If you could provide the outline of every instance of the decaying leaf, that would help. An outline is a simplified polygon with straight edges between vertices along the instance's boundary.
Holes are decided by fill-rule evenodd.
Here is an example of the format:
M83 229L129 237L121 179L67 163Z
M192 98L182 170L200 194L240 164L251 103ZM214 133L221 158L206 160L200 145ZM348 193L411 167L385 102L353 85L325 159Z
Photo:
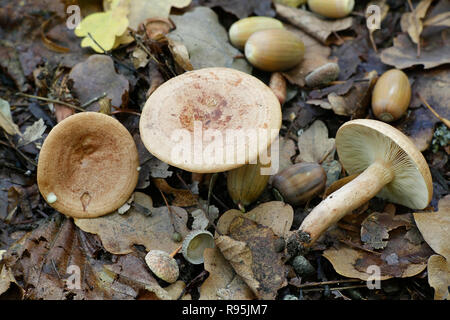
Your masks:
M435 252L443 256L448 261L450 261L450 239L449 235L450 231L450 195L447 195L439 201L438 206L439 211L433 212L414 213L414 219L418 228L426 241Z
M284 254L278 249L279 236L270 228L256 222L250 219L261 219L261 221L266 221L270 224L275 224L274 229L277 229L278 234L286 235L289 230L293 215L292 208L289 206L280 202L271 202L260 205L261 209L256 208L245 215L236 210L229 210L222 215L217 225L217 230L221 235L216 237L216 244L226 259L233 267L236 272L252 290L255 295L261 299L274 299L279 289L287 284L286 276L287 270L284 264ZM269 218L268 213L274 214L277 207L286 213L279 216L280 219Z
M137 30L138 26L146 20L150 18L168 18L169 16L171 7L180 8L188 7L192 0L129 0L129 11L128 18L130 22L128 26L132 29Z
M330 36L335 32L345 30L351 27L353 19L349 17L341 19L328 20L322 19L308 11L278 4L274 4L278 15L283 19L294 25L310 35L324 44L326 44Z
M93 13L82 20L75 30L75 34L80 37L84 37L81 43L81 47L92 47L96 52L100 53L111 50L116 43L116 37L119 37L124 34L127 29L129 22L127 16L129 10L127 0L113 0L109 11Z
M194 10L187 12L182 15L173 15L170 17L176 25L176 29L168 34L167 38L183 44L187 48L192 66L197 69L208 67L225 67L234 68L249 73L251 72L251 67L243 57L241 52L232 46L228 40L228 35L223 26L219 23L217 15L210 9L206 7L196 7Z
M177 189L173 188L163 179L153 179L154 183L159 190L164 193L170 194L175 197L171 203L172 205L182 207L187 207L196 205L198 202L198 195L193 194L190 190L182 189Z
M450 43L448 30L443 30L442 33L434 35L433 37L427 38L427 45L422 47L420 57L417 57L417 52L415 44L411 41L407 35L401 34L394 38L394 45L391 47L383 50L381 54L381 59L383 63L394 66L399 69L403 69L418 65L423 65L426 70L450 62Z
M353 118L363 118L367 113L367 109L370 104L372 89L376 82L378 75L376 71L370 71L362 80L356 81L349 80L346 82L351 82L351 87L349 91L341 95L335 92L328 93L327 100L308 100L307 103L318 105L325 109L331 109L338 115L349 116Z
M293 164L291 159L296 153L296 147L294 141L288 138L283 137L279 135L279 165L278 172L279 172Z
M426 16L428 9L431 4L433 0L422 0L411 12L407 12L403 14L401 21L401 25L403 32L407 32L414 43L418 44L420 41L420 36L423 30L423 23L422 19Z
M300 135L298 139L298 146L300 153L295 162L314 162L318 163L329 160L331 161L334 157L335 149L335 138L328 138L328 130L324 122L320 120L316 120L313 124Z
M367 217L361 224L361 240L371 249L380 249L385 248L388 242L387 240L389 237L389 232L394 229L401 227L405 227L410 228L412 222L409 214L403 215L392 215L389 213L384 213L374 212Z
M11 135L16 134L20 134L20 131L18 127L14 122L12 118L11 113L10 106L8 102L0 98L0 127L2 127L7 133Z
M92 233L98 234L105 249L114 254L124 254L132 252L134 244L144 245L148 251L154 249L162 250L169 253L178 248L179 244L172 239L172 234L177 231L183 238L189 231L186 226L188 216L186 211L180 207L171 206L169 211L167 207L152 208L145 207L148 205L145 197L135 197L135 201L141 206L150 210L151 215L146 215L134 206L124 214L121 215L116 212L110 214L99 218L91 219L75 219L75 224L84 231Z
M208 278L203 283L199 289L200 293L200 300L252 300L256 298L252 291L236 272L233 269L229 262L224 257L220 251L216 248L206 248L204 252L204 261L205 269L210 273Z
M19 140L18 145L18 147L24 146L39 139L41 139L46 129L46 124L45 126L44 122L42 118L35 122L30 126L26 128L25 132L24 132Z
M432 255L428 261L428 265L427 269L428 273L428 281L430 286L434 288L435 292L434 297L435 300L450 300L449 290L450 284L450 265L447 260L443 257L439 255Z
M244 1L240 0L198 0L198 4L213 7L221 7L225 11L235 15L240 19L245 18L253 13L257 15L264 16L275 16L275 12L271 7L271 0L248 0Z
M73 88L74 92L82 104L92 99L96 98L105 93L107 98L111 99L111 105L115 107L125 107L128 102L129 82L124 76L116 73L113 60L108 55L99 55L95 54L90 56L87 60L74 66L69 74L69 78L73 81ZM95 102L88 106L88 110L93 111L99 109L99 103Z
M84 233L76 228L71 220L58 214L51 219L46 221L39 227L22 238L10 247L4 258L5 265L9 268L16 279L21 279L21 286L27 289L25 297L29 299L51 299L55 300L68 299L78 300L83 299L134 299L140 289L145 291L146 287L157 292L159 286L148 271L144 274L139 271L135 263L134 268L139 274L139 280L121 277L106 268L111 267L111 261L104 261L96 258L96 251L100 248L94 237ZM132 273L134 269L123 271L122 273ZM121 264L120 259L128 260L130 258L121 257L117 263Z

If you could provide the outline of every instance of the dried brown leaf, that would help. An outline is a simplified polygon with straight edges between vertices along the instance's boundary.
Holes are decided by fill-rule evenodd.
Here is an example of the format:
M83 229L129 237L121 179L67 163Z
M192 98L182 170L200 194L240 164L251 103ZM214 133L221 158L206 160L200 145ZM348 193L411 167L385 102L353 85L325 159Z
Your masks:
M435 291L434 296L434 300L450 300L449 290L450 284L450 265L447 260L443 257L439 255L434 255L429 258L428 263L427 272L428 270L428 281L430 286L434 288Z
M335 148L335 138L328 138L328 130L324 122L320 120L316 120L313 124L300 135L298 139L298 146L300 153L295 162L314 162L318 163L329 160L330 161L334 158Z

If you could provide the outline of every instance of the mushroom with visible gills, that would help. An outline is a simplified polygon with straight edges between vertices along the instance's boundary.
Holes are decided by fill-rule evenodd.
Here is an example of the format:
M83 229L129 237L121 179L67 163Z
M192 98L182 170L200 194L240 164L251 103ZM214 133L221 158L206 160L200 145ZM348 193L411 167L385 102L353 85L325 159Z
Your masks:
M356 178L331 194L312 210L310 214L305 218L300 227L290 238L287 246L290 254L294 254L311 246L327 229L353 210L358 208L375 196L414 209L424 209L432 199L432 180L429 168L423 156L410 139L392 126L377 120L359 119L347 122L340 127L336 135L336 146L339 158L343 166L350 175L359 174Z
M139 162L137 148L131 135L125 127L117 120L107 115L94 112L82 112L68 117L56 125L50 132L44 142L40 152L37 171L37 181L40 192L49 205L65 215L77 218L92 218L101 216L112 212L119 208L129 199L137 184Z
M255 163L260 153L265 152L278 135L281 125L281 107L277 98L270 88L257 78L237 70L228 68L205 68L182 74L169 80L156 89L146 102L142 112L139 126L142 140L145 146L154 156L169 164L187 171L199 173L210 173L227 171L241 166L247 163ZM229 132L244 133L250 130L262 133L258 136L253 136L240 140L243 148L238 148L234 139L228 139Z

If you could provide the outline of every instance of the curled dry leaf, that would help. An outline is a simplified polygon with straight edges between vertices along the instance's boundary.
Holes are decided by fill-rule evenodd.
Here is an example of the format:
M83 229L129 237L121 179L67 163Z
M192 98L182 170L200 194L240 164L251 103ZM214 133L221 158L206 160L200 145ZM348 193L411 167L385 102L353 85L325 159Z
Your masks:
M319 18L318 16L305 10L290 7L279 4L274 4L278 15L284 20L299 28L324 44L326 44L330 36L335 32L349 29L352 25L353 21L352 17L349 17L341 19L327 20Z
M251 72L251 67L243 57L241 52L232 46L228 40L228 33L219 22L218 17L212 10L206 7L196 7L194 10L187 12L182 15L172 15L171 18L177 27L166 36L173 41L181 43L186 47L190 57L190 61L194 69L199 69L209 67L223 67L234 68L249 73Z
M4 129L8 134L12 135L16 134L20 134L20 131L18 127L14 122L12 118L11 113L9 102L0 98L0 127Z
M146 215L133 206L129 211L121 215L116 212L110 214L99 218L91 219L75 219L75 223L78 227L87 232L98 234L106 250L115 254L124 254L132 252L134 244L144 245L148 251L154 249L162 250L168 252L173 252L180 244L172 240L172 235L175 231L180 233L183 238L189 231L186 226L188 216L186 211L182 208L171 206L169 211L167 207L152 208L148 206L148 196L139 192L134 193L135 202L151 211L151 215Z
M443 256L448 261L450 261L450 240L449 236L450 230L450 195L447 195L439 201L438 206L439 211L433 212L414 213L414 219L418 228L425 240L435 252Z
M41 139L46 129L46 124L45 126L44 122L42 118L35 122L30 126L26 128L25 132L24 132L19 140L18 144L18 148L26 145L39 139Z
M280 202L271 202L263 204L244 215L239 210L229 210L222 215L217 225L217 230L221 235L216 237L216 244L224 256L233 267L236 272L252 290L255 295L261 299L274 299L279 289L287 284L286 278L287 270L284 264L284 254L279 252L277 244L281 235L286 236L290 228L293 217L293 212L290 206ZM274 226L272 228L277 231L278 235L270 228L251 220L253 218ZM273 214L276 212L283 213L277 218L270 218L269 213Z
M206 248L204 252L204 262L205 270L209 271L209 276L203 283L199 289L200 293L199 300L252 300L256 298L251 290L238 274L237 275L233 268L217 248Z
M420 40L420 36L423 30L423 23L422 19L426 16L428 9L431 4L433 0L423 0L410 12L405 12L401 19L401 27L403 32L407 32L414 43L419 44Z
M430 286L434 288L435 292L434 297L435 300L450 300L449 290L450 284L450 265L447 260L443 257L439 255L432 255L428 261L428 269L427 267L428 275L428 281Z
M334 158L335 148L335 138L328 138L328 130L324 122L320 120L316 120L313 124L300 135L298 139L298 146L300 153L295 162L313 162L320 163L326 161L330 161Z
M111 99L111 105L115 107L125 107L128 101L129 83L127 79L122 75L116 73L113 61L108 55L99 55L95 54L90 56L88 59L74 66L69 74L69 78L73 81L73 90L76 95L82 104L100 96L102 93L106 93L106 97ZM99 109L99 103L94 101L87 109L93 111Z
M376 71L371 71L362 79L358 81L350 80L346 81L352 84L350 90L341 95L336 92L329 93L326 100L310 100L306 103L317 105L325 109L331 109L338 115L349 116L353 118L363 118L367 113L367 109L370 104L372 89L376 82L378 75Z

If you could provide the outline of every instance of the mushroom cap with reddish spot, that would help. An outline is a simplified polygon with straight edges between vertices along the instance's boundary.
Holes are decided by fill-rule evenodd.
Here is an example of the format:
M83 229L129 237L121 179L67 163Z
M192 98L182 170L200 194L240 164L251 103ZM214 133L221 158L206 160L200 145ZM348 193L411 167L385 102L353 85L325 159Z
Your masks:
M146 102L141 115L140 126L141 139L148 150L162 161L191 172L205 173L226 171L257 160L259 154L268 148L278 135L281 124L281 108L278 100L270 88L257 78L234 69L226 68L206 68L185 73L169 80L156 89ZM234 140L235 135L238 139Z
M45 199L51 194L54 201L48 201L53 208L66 215L78 218L92 218L107 214L119 208L128 200L137 184L139 162L137 149L134 140L126 128L118 121L110 116L94 112L83 112L71 116L63 120L53 128L45 140L40 152L37 173L38 188Z
M174 283L178 279L179 273L179 268L176 260L172 257L166 252L161 250L151 250L146 254L145 260L148 266L153 273L159 278L169 283Z
M336 146L340 161L349 175L361 173L376 161L381 161L387 164L392 170L394 178L379 192L377 196L413 209L423 209L428 205L432 198L433 191L431 174L426 160L410 139L400 131L390 125L380 121L367 119L360 119L347 122L340 127L336 135Z

